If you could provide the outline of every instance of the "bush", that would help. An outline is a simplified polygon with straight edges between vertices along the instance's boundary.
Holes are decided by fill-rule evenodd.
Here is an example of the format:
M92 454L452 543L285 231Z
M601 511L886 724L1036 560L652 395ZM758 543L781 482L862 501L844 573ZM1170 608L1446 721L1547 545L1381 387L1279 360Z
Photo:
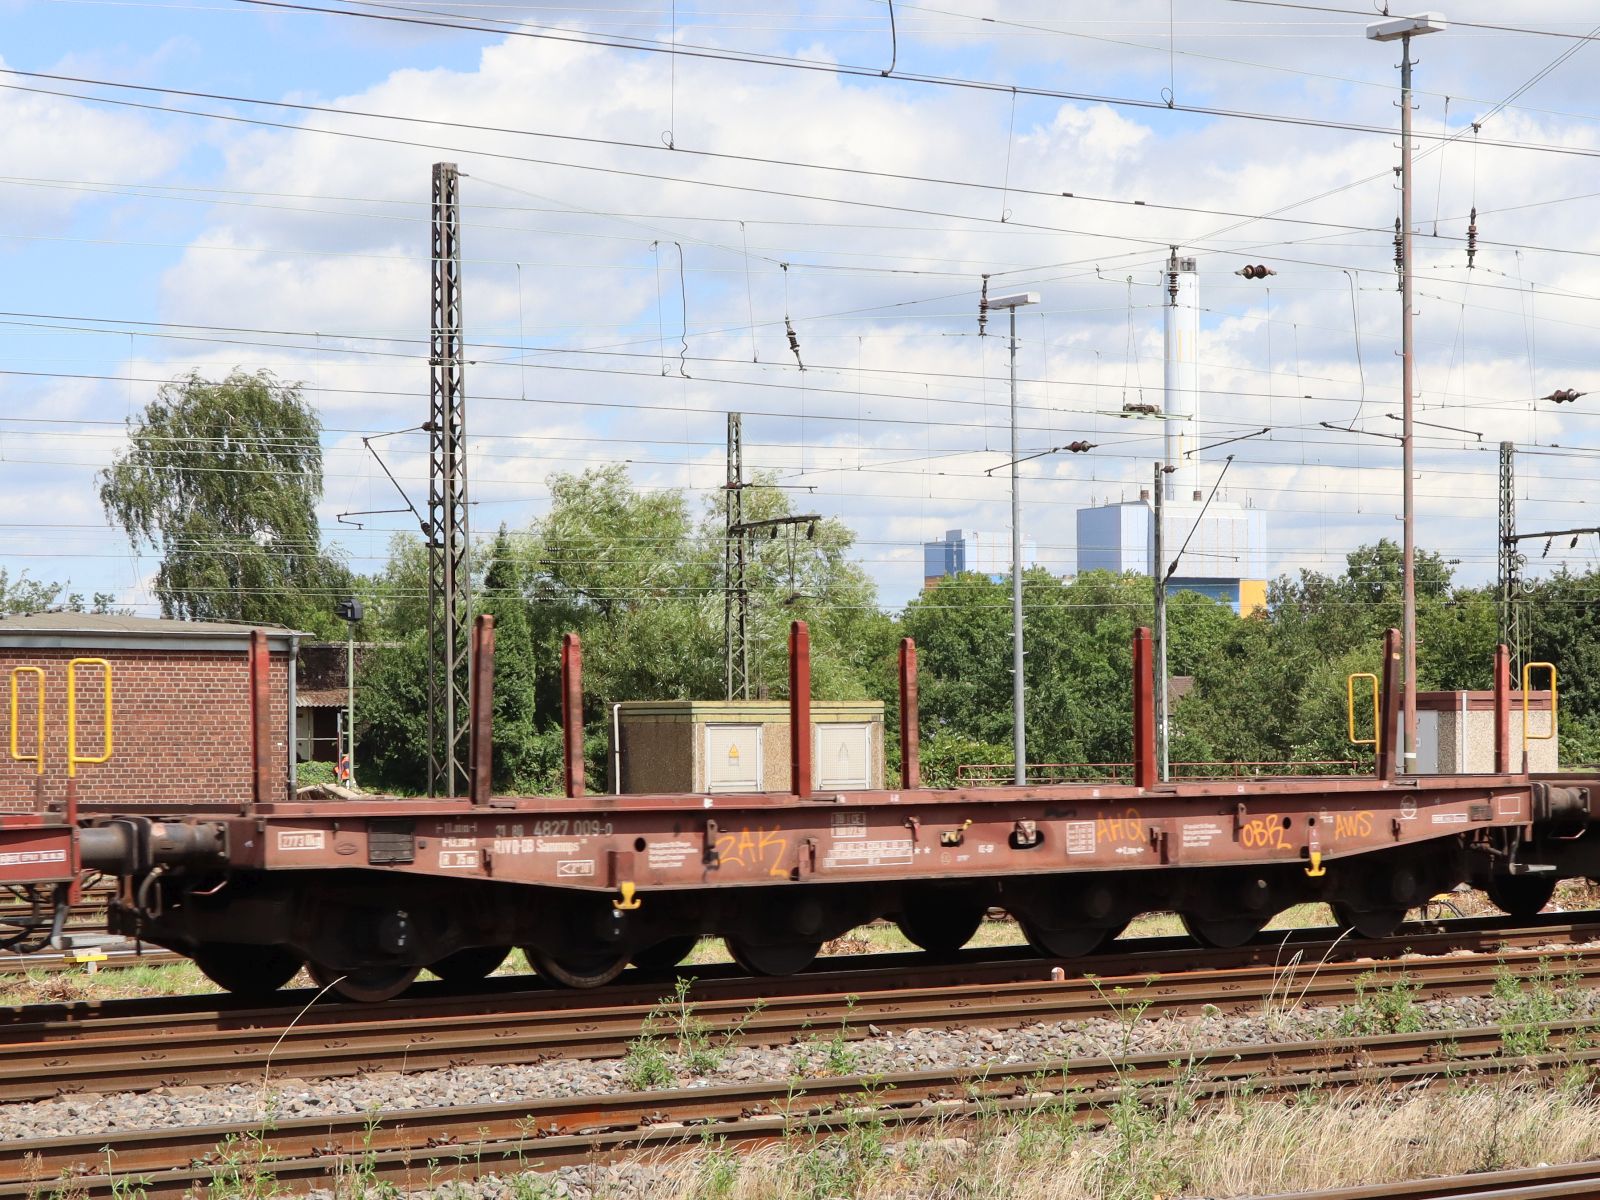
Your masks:
M336 764L324 761L306 761L296 763L295 774L296 787L302 787L338 783Z

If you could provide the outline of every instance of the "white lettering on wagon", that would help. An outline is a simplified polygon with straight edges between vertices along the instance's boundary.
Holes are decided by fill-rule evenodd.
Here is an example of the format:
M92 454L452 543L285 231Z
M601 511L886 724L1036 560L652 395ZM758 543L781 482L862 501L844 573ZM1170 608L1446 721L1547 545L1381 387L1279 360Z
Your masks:
M548 838L540 837L534 839L535 849L538 853L576 854L580 848L580 843L575 840L555 840Z
M913 861L914 845L911 838L897 839L865 840L836 845L823 861L824 868L845 868L866 869L895 866L910 866Z
M831 832L834 839L865 839L867 831L867 813L860 811L853 812L835 812L831 818Z
M476 850L441 850L439 854L439 868L449 870L478 870L480 866L480 853Z
M325 836L321 830L279 830L277 834L277 846L280 851L322 851L325 847Z
M1070 821L1065 824L1065 837L1066 851L1068 855L1091 855L1095 852L1096 839L1094 821Z
M457 850L476 848L477 842L476 837L457 837L445 837L440 839L442 848Z
M556 874L558 878L592 877L595 873L595 861L590 859L582 860L568 860L558 861Z
M1464 812L1435 812L1430 815L1430 822L1435 825L1464 824L1468 822L1468 814Z
M647 867L657 870L669 870L681 867L696 853L697 848L694 843L687 841L667 841L648 844L646 856Z
M1206 822L1188 822L1183 826L1181 843L1184 848L1206 848L1222 837L1223 830L1221 824Z
M65 849L55 849L53 850L37 850L0 853L0 867L8 867L54 863L64 863L68 857Z
M592 819L548 819L531 823L531 833L537 837L574 837L609 836L614 832L613 822L604 820ZM499 830L504 833L504 827Z

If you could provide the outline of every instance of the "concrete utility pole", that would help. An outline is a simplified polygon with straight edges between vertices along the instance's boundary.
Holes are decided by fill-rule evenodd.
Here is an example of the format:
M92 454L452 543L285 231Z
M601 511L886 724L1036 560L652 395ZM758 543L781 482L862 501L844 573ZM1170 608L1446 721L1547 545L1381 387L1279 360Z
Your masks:
M1012 551L1011 573L1013 620L1013 643L1014 783L1021 787L1027 783L1025 728L1024 647L1022 577L1023 568L1018 413L1016 312L1018 308L1039 303L1040 295L1031 291L988 300L988 308L1007 308L1010 314L1009 350L1010 354L1011 483Z
M1367 37L1382 42L1398 40L1402 43L1401 80L1401 208L1396 237L1396 264L1399 271L1403 305L1402 334L1403 579L1403 753L1401 771L1414 774L1417 762L1415 540L1414 483L1414 381L1412 231L1412 135L1411 90L1412 80L1411 37L1446 29L1446 22L1440 14L1428 13L1415 16L1390 18L1367 25Z

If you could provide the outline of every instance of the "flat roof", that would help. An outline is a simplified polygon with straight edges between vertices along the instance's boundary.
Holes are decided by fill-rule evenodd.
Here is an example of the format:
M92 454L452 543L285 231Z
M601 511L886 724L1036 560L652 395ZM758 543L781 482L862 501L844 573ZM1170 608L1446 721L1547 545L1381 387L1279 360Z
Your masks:
M288 649L289 638L307 638L311 635L279 625L257 625L225 621L198 621L128 615L61 611L50 611L0 617L0 647L41 649L91 645L105 649L153 649L183 650L244 649L254 629L263 629L273 649Z

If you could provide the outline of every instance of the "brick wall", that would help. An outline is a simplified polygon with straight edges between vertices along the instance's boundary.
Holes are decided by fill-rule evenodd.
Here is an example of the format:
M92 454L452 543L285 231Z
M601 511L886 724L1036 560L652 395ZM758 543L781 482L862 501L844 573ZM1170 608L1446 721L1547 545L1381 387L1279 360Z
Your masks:
M99 650L87 644L75 649L0 649L0 702L6 710L5 747L0 752L0 810L31 807L39 784L34 761L14 761L9 754L11 671L21 665L45 670L45 768L42 797L49 804L63 800L67 780L67 662L76 655L105 657L112 665L113 758L103 764L80 764L77 775L80 803L97 806L149 803L245 803L251 799L250 714L247 655L241 650ZM288 654L271 654L269 727L275 795L282 795L288 758L287 697ZM99 668L81 666L78 673L78 753L96 755L102 751L103 687ZM31 756L37 745L36 675L18 675L18 748Z

